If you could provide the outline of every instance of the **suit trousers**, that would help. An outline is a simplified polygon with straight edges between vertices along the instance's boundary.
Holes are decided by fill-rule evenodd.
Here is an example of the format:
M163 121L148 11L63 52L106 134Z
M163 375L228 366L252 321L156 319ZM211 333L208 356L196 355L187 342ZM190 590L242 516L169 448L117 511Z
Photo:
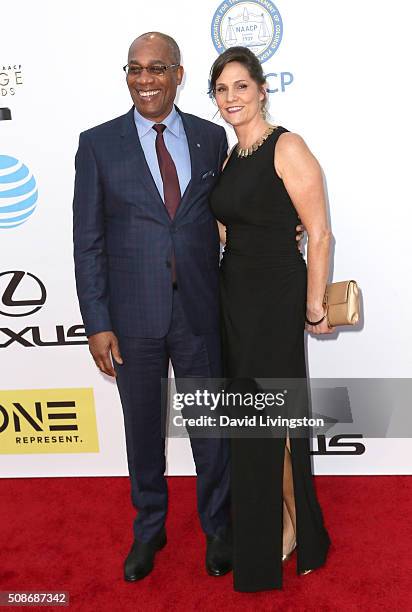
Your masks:
M170 359L176 378L195 377L217 378L221 376L220 337L218 331L198 337L192 333L183 309L178 289L173 292L173 303L171 321L167 335L162 338L141 338L118 336L123 365L115 365L117 373L117 383L123 409L128 463L131 485L132 502L138 512L134 524L134 535L139 541L149 542L165 524L168 498L166 479L164 475L166 467L164 439L166 407L162 405L161 379L167 379ZM192 437L190 441L197 473L197 489L198 511L202 529L206 534L213 535L229 527L230 486L229 465L230 444L227 438L200 438Z

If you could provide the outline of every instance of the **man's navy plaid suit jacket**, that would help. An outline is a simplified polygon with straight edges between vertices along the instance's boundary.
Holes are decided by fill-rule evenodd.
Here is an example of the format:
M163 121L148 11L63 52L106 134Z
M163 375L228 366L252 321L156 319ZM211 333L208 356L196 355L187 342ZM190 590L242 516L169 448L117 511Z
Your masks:
M215 333L219 325L218 272L219 258L219 239L216 221L209 208L208 197L217 180L227 153L227 138L223 128L200 118L180 112L188 142L191 160L191 178L173 221L169 217L146 162L135 125L132 108L127 114L81 133L76 158L76 175L74 197L74 253L77 291L87 336L103 331L113 331L117 334L134 337L160 338L166 335L170 324L172 303L171 262L172 247L175 253L178 285L186 315L193 332L197 334Z

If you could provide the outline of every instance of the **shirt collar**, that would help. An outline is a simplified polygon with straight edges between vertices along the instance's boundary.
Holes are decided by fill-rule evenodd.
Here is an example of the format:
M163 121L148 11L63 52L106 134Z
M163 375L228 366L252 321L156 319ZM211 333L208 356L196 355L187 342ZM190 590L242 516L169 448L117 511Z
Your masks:
M174 105L172 109L169 114L161 123L165 125L170 132L178 138L180 134L180 127L181 119ZM145 118L139 113L134 106L134 118L138 133L140 138L145 136L152 128L155 123L149 119Z

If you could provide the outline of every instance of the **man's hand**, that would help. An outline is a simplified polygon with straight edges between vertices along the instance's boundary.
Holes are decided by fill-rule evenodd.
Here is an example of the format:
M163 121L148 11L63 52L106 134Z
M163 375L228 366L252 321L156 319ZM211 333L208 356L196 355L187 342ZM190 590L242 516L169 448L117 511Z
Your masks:
M110 331L111 332L102 332L89 336L88 340L89 344L89 349L97 366L101 372L113 377L116 377L116 373L112 363L112 359L119 364L123 364L123 361L120 352L117 338L114 333Z
M301 224L296 226L296 240L298 243L298 248L301 252L302 250L302 241L304 237L305 233L305 228L303 224Z

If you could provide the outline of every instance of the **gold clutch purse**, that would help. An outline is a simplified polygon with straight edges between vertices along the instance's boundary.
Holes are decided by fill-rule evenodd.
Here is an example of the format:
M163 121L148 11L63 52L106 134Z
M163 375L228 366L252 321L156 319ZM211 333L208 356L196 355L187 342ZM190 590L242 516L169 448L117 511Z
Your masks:
M324 303L327 313L327 319L329 327L345 325L354 325L359 322L360 314L359 289L357 283L353 280L337 282L327 285L324 298Z

